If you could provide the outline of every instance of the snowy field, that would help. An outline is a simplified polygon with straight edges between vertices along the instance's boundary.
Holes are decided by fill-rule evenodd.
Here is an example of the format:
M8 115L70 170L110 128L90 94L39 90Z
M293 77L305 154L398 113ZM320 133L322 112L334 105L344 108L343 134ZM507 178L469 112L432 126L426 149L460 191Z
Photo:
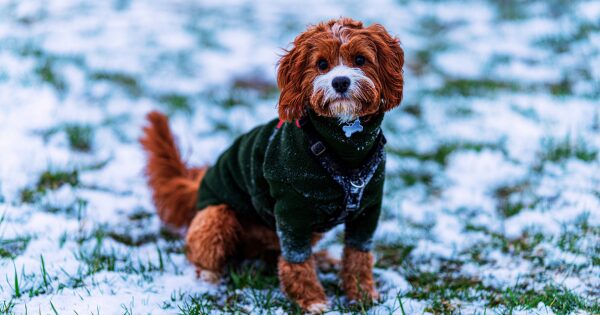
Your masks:
M273 269L255 261L232 267L222 285L212 287L195 279L193 267L184 259L182 238L160 228L142 173L144 157L137 142L145 114L155 108L170 114L183 153L191 164L211 163L237 135L275 117L278 92L275 83L275 65L282 50L308 24L344 15L383 25L400 38L406 53L405 97L402 106L385 117L384 129L389 139L385 207L375 240L376 278L382 297L373 308L345 303L335 271L319 274L337 313L410 314L600 314L600 3L596 1L545 0L363 1L246 1L113 0L109 1L55 0L0 0L0 313L33 314L113 314L300 313L299 309L282 297ZM319 246L340 256L342 229L328 233Z

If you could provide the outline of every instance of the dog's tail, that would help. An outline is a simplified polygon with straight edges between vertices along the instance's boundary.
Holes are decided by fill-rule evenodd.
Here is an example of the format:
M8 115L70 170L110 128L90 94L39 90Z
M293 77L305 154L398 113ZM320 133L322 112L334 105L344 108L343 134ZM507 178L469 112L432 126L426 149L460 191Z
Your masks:
M139 141L147 154L147 164L145 170L149 185L153 194L153 200L160 218L168 225L176 228L187 227L196 213L197 192L201 181L208 167L196 168L189 168L182 159L168 124L168 119L164 114L154 111L147 114L148 125L143 128L143 134Z

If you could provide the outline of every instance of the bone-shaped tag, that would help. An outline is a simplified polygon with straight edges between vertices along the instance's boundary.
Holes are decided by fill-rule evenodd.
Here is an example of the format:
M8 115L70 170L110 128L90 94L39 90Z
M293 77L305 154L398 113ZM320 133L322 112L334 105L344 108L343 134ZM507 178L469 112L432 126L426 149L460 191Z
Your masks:
M363 131L363 127L360 122L360 119L357 118L353 123L342 127L343 131L345 132L345 136L348 138L350 138L354 133Z

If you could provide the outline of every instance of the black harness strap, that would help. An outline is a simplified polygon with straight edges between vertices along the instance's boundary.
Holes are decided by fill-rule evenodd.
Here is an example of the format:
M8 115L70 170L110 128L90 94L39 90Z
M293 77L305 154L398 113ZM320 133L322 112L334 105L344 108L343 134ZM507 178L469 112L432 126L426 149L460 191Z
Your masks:
M336 182L342 187L345 197L345 209L339 219L344 219L351 213L359 210L362 197L365 188L373 176L377 168L384 158L384 147L387 141L380 129L377 137L376 142L369 155L360 167L353 169L349 169L341 164L339 158L332 151L327 149L326 145L320 139L316 131L308 119L304 118L300 120L300 125L305 132L310 148L311 153L331 177Z

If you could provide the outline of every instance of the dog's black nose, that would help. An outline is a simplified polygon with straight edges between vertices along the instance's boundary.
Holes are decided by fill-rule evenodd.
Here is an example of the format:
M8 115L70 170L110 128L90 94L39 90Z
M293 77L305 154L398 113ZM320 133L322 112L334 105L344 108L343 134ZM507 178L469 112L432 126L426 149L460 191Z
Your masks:
M339 93L343 93L347 91L351 83L350 79L348 77L344 76L339 76L341 77L335 77L332 81L332 86L335 90L335 91Z

